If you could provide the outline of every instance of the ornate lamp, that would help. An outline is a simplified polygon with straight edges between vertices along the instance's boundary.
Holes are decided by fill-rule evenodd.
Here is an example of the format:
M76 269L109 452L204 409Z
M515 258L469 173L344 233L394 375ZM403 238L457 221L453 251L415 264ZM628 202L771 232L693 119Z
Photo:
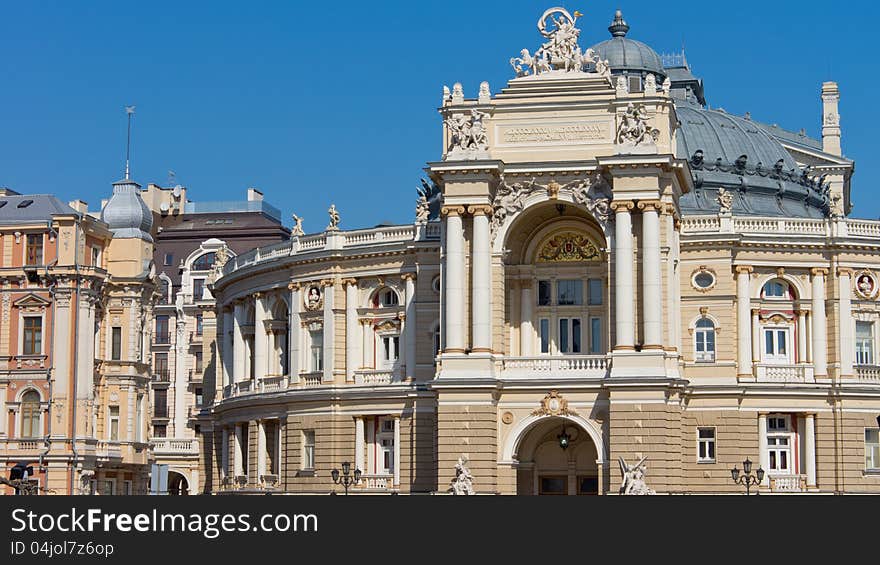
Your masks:
M350 486L360 483L362 473L359 469L355 469L353 473L351 473L351 464L348 460L342 463L342 472L340 473L339 469L335 468L331 470L331 477L335 485L336 484L342 484L345 490L345 494L347 495Z
M563 426L561 433L557 435L560 447L565 450L569 447L571 436L565 432L565 426Z
M753 476L752 469L753 464L748 458L743 461L743 470L742 475L739 469L735 466L731 470L731 477L734 483L743 485L746 487L747 495L750 495L750 487L753 485L757 486L763 481L765 472L760 466Z

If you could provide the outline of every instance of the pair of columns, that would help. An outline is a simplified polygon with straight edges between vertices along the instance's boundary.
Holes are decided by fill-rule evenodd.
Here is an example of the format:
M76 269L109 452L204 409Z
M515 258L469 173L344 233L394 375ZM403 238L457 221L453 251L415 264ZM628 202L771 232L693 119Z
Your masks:
M817 483L816 472L816 449L815 426L815 414L808 413L804 415L804 461L805 459L804 471L807 487L816 487ZM758 418L759 434L759 441L760 467L768 471L770 466L769 458L767 418L767 413L760 413ZM769 474L765 474L764 484L769 486ZM797 451L792 449L792 457ZM792 415L793 419L797 415Z
M366 448L365 420L363 416L355 416L355 468L360 469L363 473L367 473ZM393 484L395 487L400 485L400 453L401 449L400 436L400 415L394 415L394 437L393 466Z
M492 352L491 339L491 249L489 216L493 213L490 205L444 206L441 212L446 216L444 321L445 325L445 353L465 353L465 292L465 266L463 217L466 212L472 215L471 276L471 353L488 353Z
M643 271L642 294L642 315L644 338L642 349L662 349L662 302L660 230L659 216L664 204L658 200L638 201L638 209L642 211L641 266ZM633 267L635 255L632 227L632 210L637 206L631 201L612 201L611 207L615 214L615 301L616 339L615 350L635 350L634 294L635 276Z
M760 359L760 339L758 318L751 308L751 275L754 269L749 266L736 266L737 286L737 327L738 351L737 360L739 376L752 377L753 373L752 362ZM827 377L827 327L825 303L825 279L829 269L814 267L811 271L811 324L810 329L812 358L815 377ZM806 358L806 324L804 312L798 312L798 357L803 362ZM846 309L849 309L849 283L841 280L841 288L846 284ZM851 340L848 345L842 341L841 358L844 352L851 350ZM841 304L841 319L845 320L851 317L851 312L844 319L843 314L845 304ZM850 351L849 374L852 373L852 355ZM841 326L849 328L852 323L846 323Z

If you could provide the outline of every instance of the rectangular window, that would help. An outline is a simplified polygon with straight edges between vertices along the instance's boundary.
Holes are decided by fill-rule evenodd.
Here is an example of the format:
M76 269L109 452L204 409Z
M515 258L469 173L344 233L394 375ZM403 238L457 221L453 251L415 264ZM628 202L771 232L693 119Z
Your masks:
M582 280L577 279L571 280L566 279L557 281L557 305L583 305L582 296Z
M92 266L100 268L101 266L101 251L100 247L92 246L91 251Z
M42 317L36 316L27 316L23 318L23 343L22 351L24 355L42 355Z
M793 434L792 434L789 422L789 418L785 416L769 416L767 419L767 438L769 466L768 471L777 474L785 474L793 472L792 455Z
M538 306L550 306L552 298L551 297L551 285L550 281L546 280L538 281Z
M562 317L559 321L559 332L558 337L559 353L569 353L569 324L570 320Z
M154 373L156 381L164 382L168 382L169 380L168 353L156 353L154 359Z
M160 315L156 317L156 322L155 343L160 344L166 344L170 343L169 324L169 315Z
M197 388L194 390L195 400L195 406L199 407L202 406L203 402L203 388Z
M241 451L241 474L247 476L249 471L249 423L243 423L238 427Z
M311 341L311 372L319 372L323 370L323 331L314 331L310 333Z
M26 241L26 265L30 266L43 265L43 234L28 234Z
M602 354L602 338L601 319L596 317L590 319L591 328L590 329L590 354Z
M125 480L124 483L124 494L128 496L134 495L133 494L133 484L131 480Z
M203 371L203 351L196 351L194 354L194 368L195 372L200 373Z
M697 448L698 458L698 462L715 462L715 427L708 427L706 428L698 428Z
M111 360L121 360L122 336L122 327L112 327L111 331L112 335Z
M567 353L576 354L581 352L581 320L577 318L559 318L559 353Z
M111 441L119 441L119 406L109 406L108 429L108 439Z
M873 322L856 321L856 363L860 365L874 365L874 349Z
M588 284L588 290L589 296L588 301L589 305L601 305L603 302L603 283L601 279L589 279Z
M880 470L880 429L876 428L865 430L866 467L866 469L875 470Z
M641 76L628 76L628 87L630 93L637 93L642 92L642 87Z
M381 338L382 342L382 353L383 357L382 360L385 366L388 367L392 366L399 358L399 336L384 336Z
M144 395L137 395L136 408L136 419L134 424L135 432L135 441L139 443L143 441L143 435L142 431L143 425L143 405Z
M541 347L541 353L549 353L550 333L550 326L549 319L543 318L539 320L539 328Z
M173 264L173 253L165 253L164 256L164 260L163 262L164 266L172 266Z
M164 424L158 424L153 426L153 436L158 438L162 438L166 437L167 431L167 426Z
M788 339L789 333L788 329L780 328L764 328L764 343L765 347L764 356L765 361L773 363L786 363L790 362L788 351Z
M197 336L202 336L203 334L203 316L200 314L195 317L196 323L196 330L195 332Z
M204 293L204 287L205 279L198 278L200 279L193 279L193 300L202 300Z
M306 470L312 470L315 466L315 430L303 430L303 443L302 464L302 468Z
M154 389L154 418L168 418L167 395L167 389Z

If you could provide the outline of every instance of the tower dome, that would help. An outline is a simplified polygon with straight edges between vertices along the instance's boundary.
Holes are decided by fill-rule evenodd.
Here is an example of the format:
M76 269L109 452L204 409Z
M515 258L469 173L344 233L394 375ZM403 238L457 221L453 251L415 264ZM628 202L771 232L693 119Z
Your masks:
M618 10L612 23L608 29L613 38L594 45L592 49L604 60L608 60L612 73L630 72L639 73L651 73L665 78L666 74L660 57L652 48L641 42L626 37L630 27L623 18L622 12Z
M113 195L102 210L101 217L102 221L106 222L113 233L113 237L119 239L140 239L152 243L153 239L150 233L153 221L152 214L140 195L140 186L129 178L113 183Z

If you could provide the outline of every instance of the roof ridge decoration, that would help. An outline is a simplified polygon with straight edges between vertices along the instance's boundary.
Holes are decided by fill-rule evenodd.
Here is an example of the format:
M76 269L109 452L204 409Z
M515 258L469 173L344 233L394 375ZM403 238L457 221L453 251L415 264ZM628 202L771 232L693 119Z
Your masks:
M519 57L510 58L510 63L518 78L529 76L533 78L543 75L592 72L605 76L611 76L608 61L603 60L590 48L583 52L577 42L580 32L576 25L577 18L583 15L576 10L573 15L563 8L555 7L545 11L537 22L538 31L548 40L532 54L526 49L522 49Z

